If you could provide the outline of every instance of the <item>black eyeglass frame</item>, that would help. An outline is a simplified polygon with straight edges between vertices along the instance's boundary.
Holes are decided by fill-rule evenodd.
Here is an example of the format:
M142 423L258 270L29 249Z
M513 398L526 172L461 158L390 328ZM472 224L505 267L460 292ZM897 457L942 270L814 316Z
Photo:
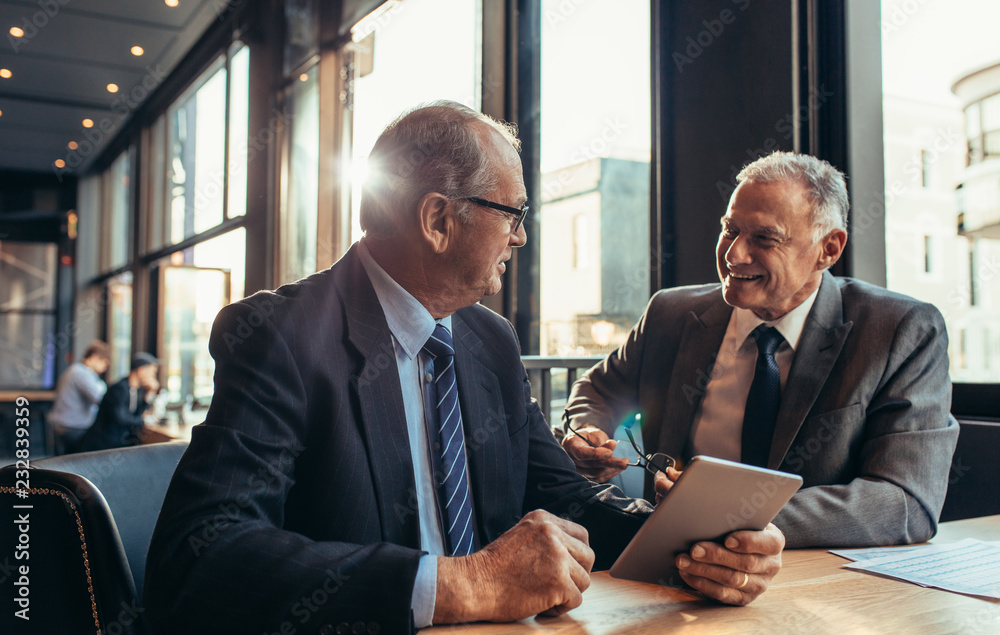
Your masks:
M631 465L641 465L648 471L654 475L658 470L666 474L668 469L676 465L675 459L664 453L644 453L635 441L632 434L630 427L626 426L625 431L628 438L633 447L641 458L645 460L645 465L640 464L638 457L636 463Z
M674 467L676 463L675 459L664 453L644 453L635 441L631 431L630 426L626 426L625 431L628 438L633 447L639 455L634 463L630 462L629 467L642 467L654 475L658 471L666 474L668 468ZM594 448L598 447L584 435L580 434L578 430L567 424L567 429L574 434L583 440L589 445Z
M522 225L530 208L527 202L523 203L519 208L512 207L477 197L468 197L464 199L479 205L500 211L515 217L517 221L512 230L513 232L517 232Z

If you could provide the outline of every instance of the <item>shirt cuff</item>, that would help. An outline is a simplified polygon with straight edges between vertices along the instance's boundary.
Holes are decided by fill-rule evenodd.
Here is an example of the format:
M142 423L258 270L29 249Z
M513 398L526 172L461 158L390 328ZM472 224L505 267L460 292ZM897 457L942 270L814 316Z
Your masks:
M436 599L437 556L429 555L423 555L419 560L411 602L411 609L415 628L429 627L432 623Z

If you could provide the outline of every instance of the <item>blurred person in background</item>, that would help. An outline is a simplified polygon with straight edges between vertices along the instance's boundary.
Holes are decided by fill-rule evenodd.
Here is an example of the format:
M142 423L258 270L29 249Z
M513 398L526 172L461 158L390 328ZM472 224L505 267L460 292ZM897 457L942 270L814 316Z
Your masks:
M75 451L91 451L138 445L141 441L141 431L143 427L143 415L161 389L158 379L160 361L149 353L141 352L133 357L130 372L127 376L110 386L100 405L94 425L84 434Z
M110 346L101 340L96 340L88 346L81 361L71 364L60 377L57 383L55 399L47 419L54 428L56 455L71 452L94 422L100 403L108 388L101 376L106 372L110 364Z

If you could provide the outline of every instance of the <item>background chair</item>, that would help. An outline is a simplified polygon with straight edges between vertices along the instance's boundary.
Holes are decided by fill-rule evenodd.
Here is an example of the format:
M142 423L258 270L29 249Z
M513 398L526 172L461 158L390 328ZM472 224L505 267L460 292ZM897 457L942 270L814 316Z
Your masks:
M1000 445L1000 423L959 418L960 433L949 477L949 485L941 516L941 522L989 515L1000 514L1000 462L996 459Z
M170 478L187 444L181 441L49 458L33 462L28 474L29 493L25 499L18 496L18 465L0 468L0 506L4 511L0 529L0 593L9 598L28 597L31 622L23 622L11 610L0 612L0 632L38 632L66 634L99 632L144 635L147 631L141 599L147 552L153 530ZM18 560L18 546L25 545L30 556ZM26 575L21 573L20 566L28 566Z

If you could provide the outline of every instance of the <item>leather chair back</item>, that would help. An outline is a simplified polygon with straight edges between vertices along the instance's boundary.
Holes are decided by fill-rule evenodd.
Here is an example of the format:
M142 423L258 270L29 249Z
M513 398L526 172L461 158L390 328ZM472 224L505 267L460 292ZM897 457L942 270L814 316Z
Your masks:
M182 441L55 457L34 462L26 477L29 487L26 499L17 495L25 480L17 465L0 468L0 507L3 511L0 532L0 594L11 599L26 593L31 621L24 621L11 610L0 612L0 632L90 633L144 635L148 632L141 601L147 551L157 517L174 469L187 445ZM27 544L28 557L18 560L18 545ZM28 566L27 573L22 576L20 566ZM11 553L9 564L2 558Z

